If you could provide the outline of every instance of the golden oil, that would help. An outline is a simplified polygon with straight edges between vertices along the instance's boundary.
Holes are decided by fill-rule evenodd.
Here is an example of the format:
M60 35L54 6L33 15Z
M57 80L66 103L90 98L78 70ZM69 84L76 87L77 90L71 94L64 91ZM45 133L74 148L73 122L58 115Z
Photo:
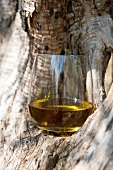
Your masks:
M92 114L93 110L93 108L92 104L86 101L83 101L65 98L60 98L56 100L55 98L43 98L45 99L35 100L29 103L29 111L31 116L35 122L36 124L40 129L55 132L74 132L80 129L90 114Z

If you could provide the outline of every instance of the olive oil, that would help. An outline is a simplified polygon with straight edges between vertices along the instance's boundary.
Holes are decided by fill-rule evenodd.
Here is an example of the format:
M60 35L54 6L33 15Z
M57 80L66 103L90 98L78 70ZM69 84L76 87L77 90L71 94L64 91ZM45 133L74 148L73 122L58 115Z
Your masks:
M53 98L44 98L46 99L36 100L32 101L29 105L29 111L31 116L35 122L38 127L43 130L51 131L56 132L73 132L79 130L82 126L90 114L92 114L93 110L92 104L88 102L84 101L76 100L75 99L61 98L57 99Z

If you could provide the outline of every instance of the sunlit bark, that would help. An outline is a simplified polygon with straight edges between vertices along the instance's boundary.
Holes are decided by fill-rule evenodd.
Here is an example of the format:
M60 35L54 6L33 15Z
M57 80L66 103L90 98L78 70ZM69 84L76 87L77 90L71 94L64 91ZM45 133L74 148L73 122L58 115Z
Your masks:
M1 10L0 19L1 46L0 47L0 102L0 163L0 170L8 169L15 170L33 170L37 169L42 170L57 170L62 169L67 170L96 170L105 170L112 170L113 164L113 104L113 83L111 83L111 87L106 99L106 96L104 88L104 81L106 69L112 52L113 52L113 9L112 0L93 0L89 1L83 0L62 0L64 1L56 0L44 0L30 1L32 0L19 1L19 4L13 0L0 1ZM59 54L63 54L67 48L69 53L85 56L81 59L83 70L86 76L86 90L90 101L93 93L94 101L98 106L98 108L94 114L89 117L79 132L67 138L59 137L55 137L50 135L46 135L33 124L27 110L27 103L29 87L29 81L34 58L38 53ZM88 79L89 70L92 70L93 89L90 88L90 79ZM86 65L88 58L90 59L91 67L84 71L84 65ZM19 9L17 11L17 5Z

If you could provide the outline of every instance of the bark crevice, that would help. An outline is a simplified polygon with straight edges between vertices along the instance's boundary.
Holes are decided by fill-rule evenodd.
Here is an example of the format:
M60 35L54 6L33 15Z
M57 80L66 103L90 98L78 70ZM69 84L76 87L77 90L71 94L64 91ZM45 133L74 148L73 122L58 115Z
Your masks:
M100 0L91 1L81 0L75 1L65 0L61 2L54 0L43 1L43 0L36 1L26 0L22 2L18 13L16 10L17 1L13 0L6 0L4 4L5 8L2 9L1 27L0 31L8 30L7 44L3 33L1 41L2 44L0 52L2 52L0 60L1 68L0 87L2 92L1 96L0 117L0 170L15 170L47 170L52 169L57 170L61 169L66 170L76 170L80 169L91 170L105 170L112 170L113 164L113 96L113 81L106 99L104 92L104 80L106 68L107 67L111 52L113 51L113 28L112 1ZM39 52L44 53L52 54L56 51L59 53L63 53L65 48L67 45L72 54L79 54L85 56L81 59L83 66L89 57L91 64L94 89L94 100L100 105L96 111L87 120L79 132L67 138L61 137L57 137L50 135L46 135L33 124L28 113L27 106L27 101L29 89L29 83L33 61L35 56L37 56ZM68 40L64 39L68 32ZM9 28L7 21L12 24ZM88 81L85 86L88 90ZM19 14L23 15L21 20ZM86 72L83 67L84 73L85 75L88 70ZM89 97L90 99L90 91L88 91ZM0 2L3 7L3 1ZM64 7L66 7L64 13L63 11ZM22 25L26 30L22 29ZM26 35L29 31L30 35ZM67 7L65 6L71 4Z

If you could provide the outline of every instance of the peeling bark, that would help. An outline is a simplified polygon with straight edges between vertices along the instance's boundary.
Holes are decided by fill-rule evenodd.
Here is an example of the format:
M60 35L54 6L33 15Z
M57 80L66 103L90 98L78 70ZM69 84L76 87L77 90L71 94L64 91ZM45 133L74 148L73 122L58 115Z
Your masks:
M0 80L0 135L0 169L3 170L36 170L57 170L61 169L76 170L82 169L89 170L112 170L113 164L113 96L113 82L106 99L104 88L104 81L107 65L113 49L113 19L112 10L113 6L111 1L94 0L90 1L83 0L73 1L65 0L61 1L51 0L33 1L27 0L23 1L19 1L19 12L17 12L17 5L15 0L0 1L1 6L4 7L0 16L1 17L0 24L1 37L0 58L0 71L1 75ZM27 102L29 87L29 81L34 57L39 53L51 53L49 54L63 52L65 45L68 46L70 53L85 56L81 59L83 66L83 71L88 58L90 58L91 68L87 67L84 74L86 74L86 88L90 101L91 95L90 81L87 75L88 70L92 69L93 87L93 94L95 103L99 106L93 115L89 117L81 129L70 137L57 137L45 134L34 125L28 113L27 106ZM57 19L58 30L54 24ZM66 7L63 14L61 13L63 8ZM64 38L68 33L68 40ZM7 17L8 22L5 21Z

